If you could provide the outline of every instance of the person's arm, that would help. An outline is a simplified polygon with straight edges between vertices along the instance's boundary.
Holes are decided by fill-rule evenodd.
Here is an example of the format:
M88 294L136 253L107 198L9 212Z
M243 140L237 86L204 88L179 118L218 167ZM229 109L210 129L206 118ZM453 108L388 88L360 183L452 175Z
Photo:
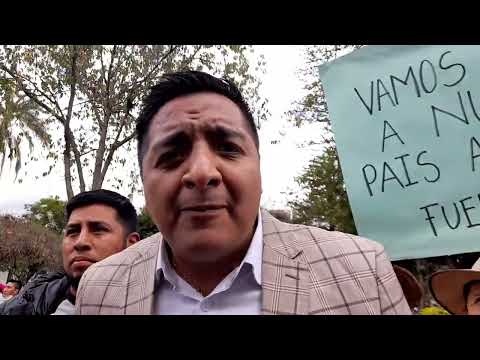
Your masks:
M382 245L380 246L376 254L376 272L379 295L380 300L381 314L384 315L411 315L411 311L403 293L403 291L394 271L390 261Z

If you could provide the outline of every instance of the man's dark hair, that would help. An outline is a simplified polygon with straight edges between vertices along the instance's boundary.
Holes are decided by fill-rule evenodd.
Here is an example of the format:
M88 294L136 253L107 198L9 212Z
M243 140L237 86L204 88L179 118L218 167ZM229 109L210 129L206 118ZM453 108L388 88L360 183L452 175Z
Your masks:
M137 120L136 131L138 150L138 160L142 176L143 176L142 161L148 144L146 140L151 121L153 117L159 110L164 105L175 98L201 92L211 92L219 94L226 97L236 104L244 115L251 130L256 147L259 148L259 142L257 130L253 116L248 106L239 90L232 80L228 79L221 79L200 71L184 71L163 75L159 83L152 87L150 91L143 100L142 109Z
M17 280L9 280L8 279L7 284L10 283L14 284L16 289L19 291L20 291L20 290L22 286L22 285L21 281Z
M129 199L113 191L102 189L83 192L78 194L69 200L65 208L65 212L66 222L68 222L71 214L75 209L97 204L106 205L116 210L118 220L124 227L126 234L137 232L137 228L138 224L136 211Z

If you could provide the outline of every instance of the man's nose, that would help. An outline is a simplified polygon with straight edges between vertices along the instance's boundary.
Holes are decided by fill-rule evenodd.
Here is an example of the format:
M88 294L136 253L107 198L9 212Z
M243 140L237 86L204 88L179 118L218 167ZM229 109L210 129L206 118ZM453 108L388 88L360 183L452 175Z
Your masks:
M188 171L184 175L182 179L183 185L189 189L196 189L200 191L204 191L212 187L217 187L222 181L222 176L218 169L218 160L217 156L213 151L209 149L207 145L200 146L191 153L190 164Z
M79 234L74 244L74 249L77 251L85 251L90 249L91 247L90 234L88 230L89 229L82 229Z

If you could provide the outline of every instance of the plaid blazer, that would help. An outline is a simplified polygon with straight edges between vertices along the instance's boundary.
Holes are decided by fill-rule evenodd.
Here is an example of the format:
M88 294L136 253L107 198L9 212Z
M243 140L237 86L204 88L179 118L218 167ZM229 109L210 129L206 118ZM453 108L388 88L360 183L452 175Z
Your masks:
M277 220L267 212L262 210L263 225L262 314L319 314L323 315L340 314L411 314L410 310L390 262L382 246L376 242L363 238L338 232L331 232L314 227L284 223ZM83 275L77 292L76 305L76 314L116 314L152 314L154 301L157 256L162 239L160 233L143 240L121 252L91 266Z

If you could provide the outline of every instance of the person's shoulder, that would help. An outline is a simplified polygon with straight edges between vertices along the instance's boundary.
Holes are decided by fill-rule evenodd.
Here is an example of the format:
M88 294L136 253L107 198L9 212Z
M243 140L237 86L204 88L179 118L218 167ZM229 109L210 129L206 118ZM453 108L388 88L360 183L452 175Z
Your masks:
M142 240L118 253L112 255L90 266L83 275L82 278L89 279L111 279L114 274L118 274L117 269L120 267L130 267L140 262L143 262L151 257L156 256L161 239L160 233L155 234Z
M360 236L337 231L331 231L309 225L287 223L277 220L270 215L267 221L274 226L267 226L267 230L263 232L265 237L281 235L284 239L290 238L296 248L307 249L322 247L352 247L360 251L374 251L379 253L383 251L383 245L375 241Z
M311 235L310 242L310 246L319 245L331 246L335 245L344 247L351 247L363 252L364 251L368 252L372 251L379 252L383 252L383 245L373 240L360 236L338 231L331 231L312 226L304 226Z

